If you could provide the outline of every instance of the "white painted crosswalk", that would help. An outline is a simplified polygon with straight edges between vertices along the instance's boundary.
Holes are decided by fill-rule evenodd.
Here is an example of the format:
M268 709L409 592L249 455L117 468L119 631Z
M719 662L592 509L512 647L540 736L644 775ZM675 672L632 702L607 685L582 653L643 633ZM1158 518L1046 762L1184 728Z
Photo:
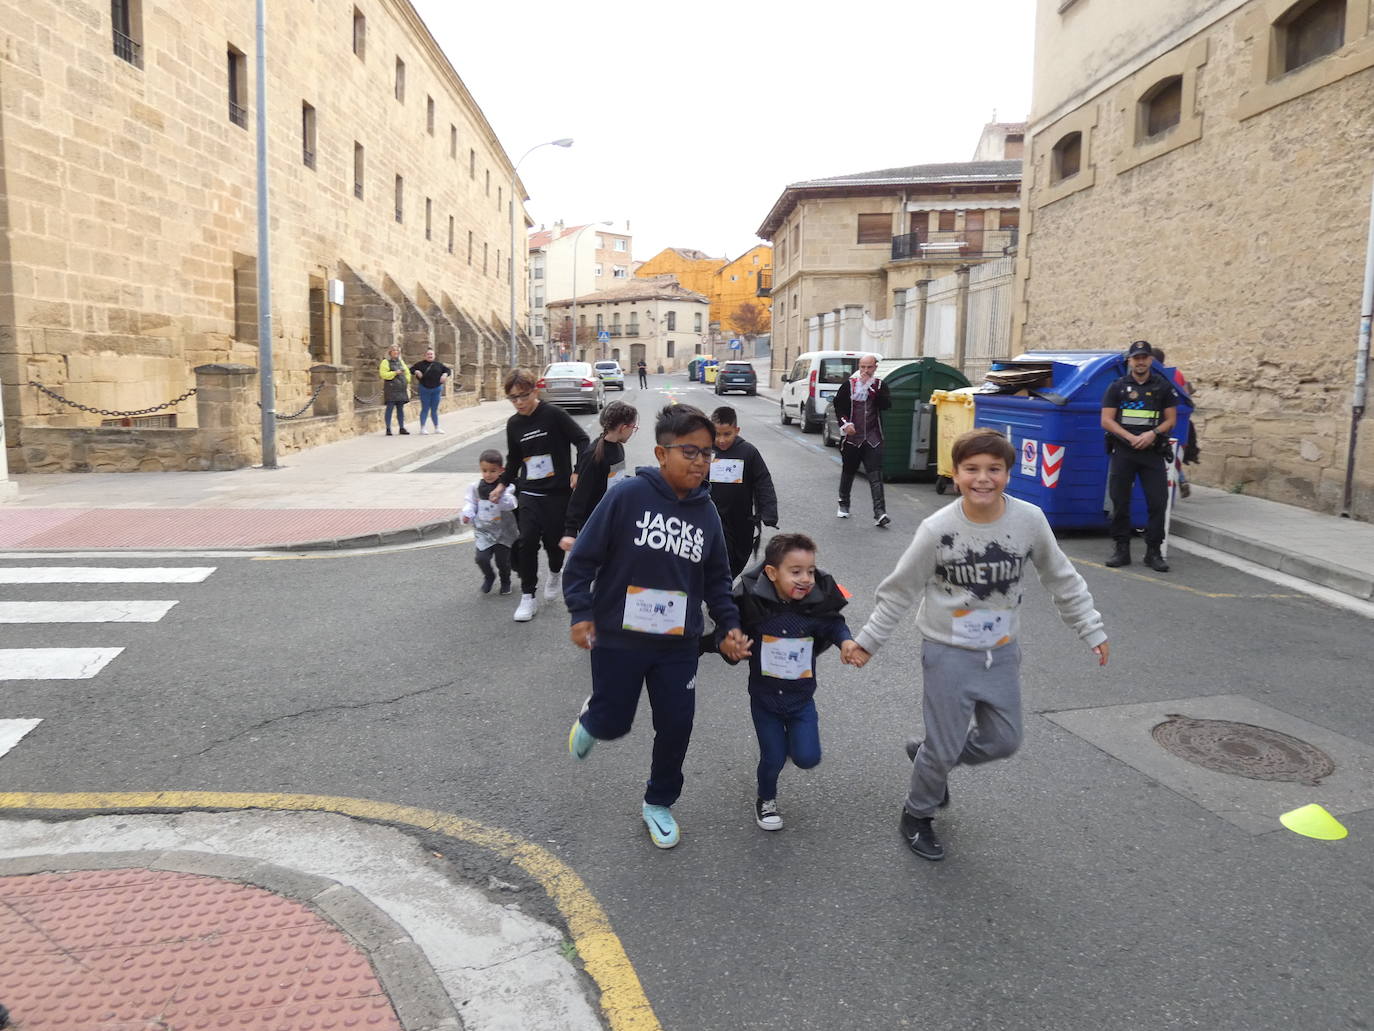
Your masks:
M95 678L126 649L109 637L118 631L103 629L130 623L155 623L163 619L179 600L108 599L96 600L6 600L0 601L0 625L72 625L73 646L0 648L0 681L65 681ZM67 585L173 584L195 585L205 582L217 567L84 567L55 565L51 566L0 566L0 585L30 586ZM4 713L5 697L0 695L0 759L10 752L44 720L29 713L17 718Z

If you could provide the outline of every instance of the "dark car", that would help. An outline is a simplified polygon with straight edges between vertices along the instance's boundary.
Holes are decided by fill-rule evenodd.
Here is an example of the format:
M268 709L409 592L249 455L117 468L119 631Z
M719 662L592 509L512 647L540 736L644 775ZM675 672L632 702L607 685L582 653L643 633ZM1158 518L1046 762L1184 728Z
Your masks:
M746 361L726 361L718 368L714 390L718 396L731 391L741 391L751 396L757 394L757 378L753 365Z

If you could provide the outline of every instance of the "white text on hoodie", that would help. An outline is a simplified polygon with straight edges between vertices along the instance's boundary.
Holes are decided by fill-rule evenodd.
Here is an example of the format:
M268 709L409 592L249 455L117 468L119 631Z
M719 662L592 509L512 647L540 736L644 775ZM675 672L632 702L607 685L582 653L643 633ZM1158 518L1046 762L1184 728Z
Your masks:
M697 563L701 562L704 543L704 531L674 516L665 519L661 513L646 510L642 518L634 524L642 531L633 542L635 546L667 551Z

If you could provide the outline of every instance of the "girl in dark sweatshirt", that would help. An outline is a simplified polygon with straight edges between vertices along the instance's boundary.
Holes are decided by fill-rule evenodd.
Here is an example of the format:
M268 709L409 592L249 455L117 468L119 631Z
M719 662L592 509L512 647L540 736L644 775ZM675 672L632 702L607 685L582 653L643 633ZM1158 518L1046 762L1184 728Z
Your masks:
M638 428L636 408L624 402L615 400L603 409L599 419L603 432L589 447L577 469L577 482L568 505L565 524L565 534L559 543L564 551L569 551L581 529L611 485L629 475L625 468L625 444Z

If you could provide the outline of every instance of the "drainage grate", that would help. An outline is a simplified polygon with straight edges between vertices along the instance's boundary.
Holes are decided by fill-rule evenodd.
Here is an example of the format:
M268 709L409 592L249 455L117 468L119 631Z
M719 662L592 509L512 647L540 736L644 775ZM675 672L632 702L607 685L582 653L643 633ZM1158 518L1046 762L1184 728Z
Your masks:
M1315 785L1335 771L1335 763L1325 751L1293 736L1259 726L1224 720L1196 719L1169 713L1169 718L1152 729L1153 738L1167 751L1188 761L1212 770L1259 780L1284 781Z

